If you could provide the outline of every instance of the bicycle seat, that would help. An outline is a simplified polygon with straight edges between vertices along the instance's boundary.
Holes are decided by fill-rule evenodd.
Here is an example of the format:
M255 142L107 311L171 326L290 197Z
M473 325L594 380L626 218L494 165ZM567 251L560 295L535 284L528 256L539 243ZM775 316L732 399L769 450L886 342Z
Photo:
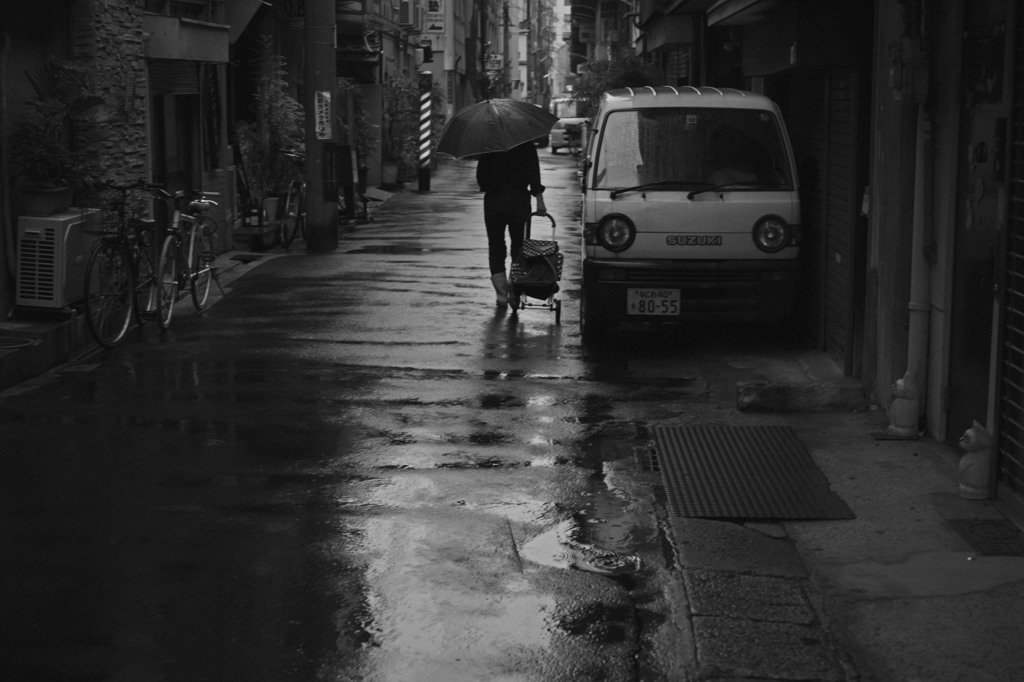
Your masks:
M189 206L190 210L202 212L209 210L218 205L217 202L204 198L190 201Z

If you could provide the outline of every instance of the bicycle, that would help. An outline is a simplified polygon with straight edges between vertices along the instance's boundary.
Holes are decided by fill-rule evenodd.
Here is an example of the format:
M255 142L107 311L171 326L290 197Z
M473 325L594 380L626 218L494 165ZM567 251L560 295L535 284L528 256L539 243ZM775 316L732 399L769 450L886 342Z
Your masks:
M288 247L297 235L306 240L306 185L304 181L292 180L289 185L285 201L280 227L280 241L283 247Z
M99 193L82 203L88 212L83 230L98 237L89 256L84 273L84 302L87 324L94 338L104 347L113 348L120 344L130 327L133 317L139 326L150 318L160 316L160 301L157 290L157 227L154 220L136 217L144 208L129 206L129 193L136 191L148 192L153 197L170 196L161 186L140 181L129 185L101 184Z
M212 264L214 259L214 248L213 235L219 230L216 221L205 213L218 204L212 199L221 195L216 192L198 192L195 197L185 202L185 191L178 191L174 196L174 207L168 233L160 252L157 268L159 299L157 320L160 327L165 330L169 328L173 319L174 309L181 289L188 287L193 305L197 312L205 308L215 274ZM185 212L181 207L184 202L189 212Z
M304 180L296 178L290 182L286 193L282 216L279 226L279 239L282 246L288 247L297 235L306 238L306 184ZM292 149L281 149L282 154L288 158L301 176L305 163L305 153L301 151Z
M280 228L279 237L281 245L287 248L297 236L307 240L307 216L306 212L307 186L304 180L293 179L289 184L285 199ZM297 168L302 169L305 162L305 153L293 150L282 150L283 154L291 160ZM368 206L369 202L374 200L365 195L364 191L357 190L358 197L362 204L362 218L367 222L373 222ZM345 205L344 198L339 195L338 200L338 209L339 221L345 212Z

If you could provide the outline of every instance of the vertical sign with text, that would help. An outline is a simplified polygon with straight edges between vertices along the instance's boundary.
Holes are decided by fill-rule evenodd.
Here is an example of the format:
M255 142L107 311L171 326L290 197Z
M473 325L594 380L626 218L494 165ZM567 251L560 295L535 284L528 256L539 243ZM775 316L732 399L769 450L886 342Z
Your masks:
M423 29L425 33L444 33L445 29L445 21L444 0L427 0L427 9L425 15L425 23Z
M331 92L327 91L315 91L315 114L316 118L315 123L316 138L319 140L329 140L332 138L331 117Z

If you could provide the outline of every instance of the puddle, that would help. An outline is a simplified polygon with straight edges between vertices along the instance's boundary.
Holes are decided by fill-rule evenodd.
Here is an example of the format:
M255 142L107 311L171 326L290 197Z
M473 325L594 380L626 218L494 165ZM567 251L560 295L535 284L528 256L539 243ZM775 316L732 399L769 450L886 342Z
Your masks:
M639 571L641 566L641 559L636 554L624 554L579 541L581 526L576 520L566 520L524 544L520 549L520 554L523 559L538 564L558 568L579 570L612 576L633 574Z
M605 486L602 476L594 476L590 481L589 489L585 494L586 504L572 518L561 522L554 527L525 543L520 550L521 557L538 564L560 568L574 569L612 576L633 574L641 569L641 558L630 550L637 544L631 517L625 512L626 502L616 493Z
M433 249L419 246L409 245L369 245L346 251L345 254L393 254L404 255L430 253Z

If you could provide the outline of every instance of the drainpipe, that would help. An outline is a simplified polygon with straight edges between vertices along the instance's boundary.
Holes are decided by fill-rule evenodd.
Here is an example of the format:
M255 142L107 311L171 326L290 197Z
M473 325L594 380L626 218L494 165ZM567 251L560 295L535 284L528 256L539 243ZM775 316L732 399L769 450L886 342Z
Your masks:
M6 260L7 270L12 278L16 277L17 264L16 253L16 243L14 227L9 220L9 197L10 187L5 143L0 141L0 181L2 185L0 189L0 227L3 233L3 248ZM7 65L11 39L9 33L0 27L0 124L6 127L7 119L7 96L6 92L7 74ZM14 294L12 290L10 300L14 302ZM0 301L0 308L4 306L4 301Z
M916 146L910 294L908 305L908 371L914 382L922 406L926 387L931 302L930 277L930 266L926 253L930 241L927 232L929 223L928 216L928 205L930 197L926 190L927 180L926 175L931 172L931 123L922 103L918 106L917 127L917 142ZM924 412L919 408L918 417Z
M928 83L927 63L919 46L911 44L906 51L912 57L905 62L911 67L913 92L918 103L917 109L913 201L910 291L908 305L908 330L907 371L903 378L894 384L888 432L899 437L912 437L918 435L926 387L931 303L930 268L927 252L931 245L929 206L931 199L928 180L932 167L931 138L931 125L926 106Z

